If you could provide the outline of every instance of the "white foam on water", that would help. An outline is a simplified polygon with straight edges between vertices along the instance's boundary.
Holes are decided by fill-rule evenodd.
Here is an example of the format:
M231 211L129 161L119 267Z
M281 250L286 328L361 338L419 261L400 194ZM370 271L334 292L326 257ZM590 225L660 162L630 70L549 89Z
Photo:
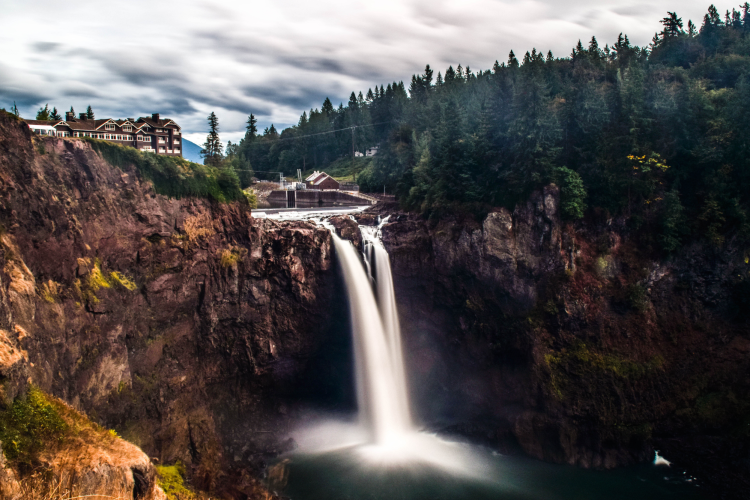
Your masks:
M346 451L348 457L368 466L390 467L437 467L453 474L484 479L491 475L485 458L476 448L466 444L443 439L433 434L418 431L413 424L410 411L397 306L388 254L380 239L382 226L388 222L388 217L376 227L360 226L364 244L364 257L362 261L351 243L336 236L334 228L323 218L318 222L331 230L334 244L343 272L350 307L355 358L357 394L359 413L357 422L323 421L298 430L294 437L299 446L295 453L306 454L321 454L336 451Z

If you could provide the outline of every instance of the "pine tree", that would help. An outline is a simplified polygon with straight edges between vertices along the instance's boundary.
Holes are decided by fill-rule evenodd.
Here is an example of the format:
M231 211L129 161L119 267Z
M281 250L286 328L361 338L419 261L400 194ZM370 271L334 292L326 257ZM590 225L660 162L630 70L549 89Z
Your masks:
M592 36L589 45L588 50L588 54L590 58L594 60L598 60L602 58L602 53L599 47L598 42L595 36Z
M249 140L254 139L257 135L257 120L251 112L248 118L247 122L245 138Z
M95 116L92 107L89 105L87 108L86 115L87 119L91 119L91 120L95 119Z
M36 118L38 120L50 120L50 111L47 104L45 107L39 109L37 113Z
M375 99L375 97L373 93L371 88L368 88L368 91L366 95L366 99L367 103L372 103Z
M433 74L433 70L431 69L429 64L427 64L425 68L424 72L422 76L422 82L424 87L429 90L432 85Z
M71 106L69 111L74 118L75 116L75 112L73 106Z
M307 112L303 112L298 123L298 127L301 128L302 128L308 124Z
M442 86L444 82L440 71L436 79L436 86Z
M20 113L18 109L15 100L13 106L11 109L12 114L13 114L18 117L19 115L20 117Z
M279 135L278 134L277 130L273 124L272 123L270 127L268 130L267 135L272 136L270 137L275 138Z
M447 84L452 83L456 78L456 73L452 66L448 66L450 67L446 70L446 73L444 81Z
M323 114L327 115L331 115L334 113L334 109L332 103L328 97L326 97L322 106L321 111Z
M670 38L679 36L680 34L684 33L683 28L683 22L681 18L679 18L675 12L668 12L668 16L664 18L660 21L664 28L659 34L663 40Z
M548 50L548 52L546 58L546 62L553 62L554 60L553 55L551 51L552 50Z
M352 111L356 111L360 108L359 107L356 95L354 92L351 92L348 104L348 109Z
M513 68L517 68L519 67L519 63L512 49L509 54L508 63L507 62L508 67Z
M50 115L50 119L53 120L58 121L62 119L55 106L53 109Z
M219 129L218 118L213 111L207 118L209 126L209 133L200 153L204 160L204 165L219 166L223 158L223 147L219 137Z

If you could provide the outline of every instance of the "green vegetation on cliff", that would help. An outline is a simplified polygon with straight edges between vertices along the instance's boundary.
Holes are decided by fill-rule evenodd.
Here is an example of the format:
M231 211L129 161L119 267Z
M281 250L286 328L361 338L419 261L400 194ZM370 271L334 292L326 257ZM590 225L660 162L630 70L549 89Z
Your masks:
M7 408L0 411L0 441L2 445L2 451L9 462L24 472L29 472L39 464L39 454L49 447L61 443L70 430L53 401L39 389L32 387L24 397L19 397Z
M176 157L160 156L153 154L140 152L134 148L119 145L104 141L84 138L104 159L114 166L121 168L133 165L144 178L152 182L157 193L176 198L188 197L192 196L206 198L220 202L246 201L247 197L240 188L238 176L233 169L198 164Z

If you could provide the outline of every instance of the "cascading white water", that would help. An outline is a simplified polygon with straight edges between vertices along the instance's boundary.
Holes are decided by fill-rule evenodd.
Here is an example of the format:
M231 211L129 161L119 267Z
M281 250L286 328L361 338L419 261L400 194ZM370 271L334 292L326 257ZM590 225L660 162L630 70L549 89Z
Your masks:
M350 304L357 371L358 401L361 415L370 428L373 441L379 445L397 444L411 430L406 387L400 341L400 334L387 253L374 235L366 238L369 249L375 257L375 269L381 305L379 310L370 282L354 248L350 242L342 240L333 233L334 245L341 263ZM373 262L368 262L369 268L373 269Z
M377 227L369 226L360 226L365 248L365 259L371 280L375 283L378 303L382 321L385 331L386 341L390 351L391 366L396 384L393 398L399 413L398 418L404 429L411 430L412 426L408 400L408 395L404 365L400 325L398 315L389 256L381 240L381 227L389 221L387 216Z

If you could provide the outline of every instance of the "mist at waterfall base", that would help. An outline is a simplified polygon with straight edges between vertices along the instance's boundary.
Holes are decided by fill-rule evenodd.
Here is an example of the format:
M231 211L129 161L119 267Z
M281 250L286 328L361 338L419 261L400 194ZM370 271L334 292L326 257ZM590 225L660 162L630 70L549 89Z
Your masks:
M283 474L272 474L269 486L285 497L302 500L371 499L446 499L637 499L702 498L694 480L675 468L647 464L608 471L598 471L545 463L528 458L502 455L484 447L418 430L411 420L397 309L388 254L379 238L380 227L360 226L365 249L362 260L351 243L332 235L337 256L340 263L349 300L354 350L358 416L352 421L323 419L299 429L292 435L298 446L294 452L280 458L275 467L282 466Z

